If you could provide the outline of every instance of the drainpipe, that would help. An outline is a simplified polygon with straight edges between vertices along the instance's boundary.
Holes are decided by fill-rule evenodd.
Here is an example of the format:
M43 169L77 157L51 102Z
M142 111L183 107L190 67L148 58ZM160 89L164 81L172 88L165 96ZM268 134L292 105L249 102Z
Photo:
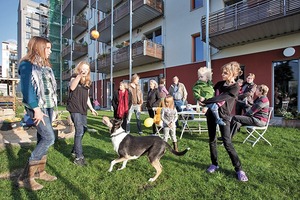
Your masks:
M207 50L206 54L207 58L206 61L206 65L210 70L211 66L211 61L210 52L209 37L209 11L210 5L209 0L205 1L207 2L206 9L206 52Z
M131 80L132 72L132 61L133 63L132 58L132 14L133 16L132 9L132 0L130 0L130 39L129 54L129 80Z
M113 20L115 19L113 18L114 12L113 8L114 2L114 0L111 0L111 60L110 77L110 101L112 101L113 95L113 66L114 68L113 63L113 33L114 27L113 29L114 24ZM111 106L110 110L113 110L111 103L110 104L110 108Z

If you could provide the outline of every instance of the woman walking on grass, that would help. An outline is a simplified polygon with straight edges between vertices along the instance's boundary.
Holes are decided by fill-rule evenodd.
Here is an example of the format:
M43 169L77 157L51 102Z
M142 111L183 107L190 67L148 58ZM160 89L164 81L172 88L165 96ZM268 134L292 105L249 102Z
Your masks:
M75 73L72 76L69 85L69 97L67 103L67 109L70 113L71 117L75 127L74 144L72 154L75 154L75 158L74 163L77 165L82 166L86 165L83 153L82 144L82 139L87 128L87 109L89 108L93 115L99 115L94 109L91 103L89 96L89 91L91 83L90 74L90 65L86 62L82 61L78 63L75 69Z
M35 148L32 152L26 165L23 172L18 179L19 187L24 187L33 190L39 190L43 188L43 186L35 181L35 179L41 179L47 181L53 181L57 179L57 177L50 175L45 171L45 167L47 159L47 153L50 146L54 144L55 138L54 132L52 126L52 121L53 109L57 104L56 83L49 59L51 52L51 42L47 39L42 37L34 36L29 41L27 46L28 52L20 61L18 72L20 76L21 89L23 96L23 102L26 112L34 121L37 131L37 144Z

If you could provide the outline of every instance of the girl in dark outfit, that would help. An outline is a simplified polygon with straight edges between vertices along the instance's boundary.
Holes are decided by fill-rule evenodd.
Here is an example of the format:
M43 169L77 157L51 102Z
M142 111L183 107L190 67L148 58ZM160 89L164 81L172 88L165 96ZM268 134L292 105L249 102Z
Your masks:
M130 131L125 129L127 129L127 126L128 112L132 104L132 95L130 91L128 89L128 85L125 81L121 81L118 90L114 91L112 102L112 104L114 112L114 118L117 119L121 119L123 120L122 127L126 132L128 132Z
M213 97L202 102L205 104L216 103L221 101L225 101L225 104L219 108L219 114L223 119L226 124L225 126L220 126L221 135L223 139L224 146L229 156L237 174L238 181L249 181L245 173L242 169L241 163L237 154L231 141L230 127L231 113L236 99L239 91L239 87L235 80L237 76L241 75L241 71L239 63L235 62L230 62L222 67L222 77L223 81L219 81L214 87L215 93L220 95ZM217 153L216 122L212 112L209 108L206 114L209 137L209 141L210 153L212 163L207 170L207 172L212 173L216 171L219 167Z
M75 73L72 76L69 84L70 88L70 92L66 108L70 112L71 118L73 122L75 127L74 144L72 154L74 153L76 157L74 163L80 166L86 165L83 153L82 143L82 139L87 128L87 113L88 107L94 116L99 115L92 106L89 96L89 91L91 83L90 74L90 68L89 63L82 61L78 63L75 69Z

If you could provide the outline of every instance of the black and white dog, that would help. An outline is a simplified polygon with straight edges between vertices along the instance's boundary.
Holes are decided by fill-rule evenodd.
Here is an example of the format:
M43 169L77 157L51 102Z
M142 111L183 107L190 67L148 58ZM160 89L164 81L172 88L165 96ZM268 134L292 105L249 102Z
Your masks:
M111 120L107 117L103 117L103 123L109 127L112 141L114 148L114 150L118 153L119 157L111 162L110 169L109 167L109 172L113 171L113 167L116 163L123 162L122 167L117 170L121 170L125 168L128 160L136 159L143 155L147 155L151 164L156 170L156 175L148 180L151 182L155 181L162 172L162 167L160 163L160 158L164 155L166 148L175 155L180 156L184 155L190 148L185 149L184 151L178 152L172 149L170 145L158 136L133 136L125 132L121 125L123 120L119 120L113 119Z

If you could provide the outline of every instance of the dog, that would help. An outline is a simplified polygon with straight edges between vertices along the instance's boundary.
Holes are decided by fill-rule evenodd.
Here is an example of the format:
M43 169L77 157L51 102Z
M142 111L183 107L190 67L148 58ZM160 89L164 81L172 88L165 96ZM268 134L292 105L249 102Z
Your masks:
M114 146L114 150L118 153L119 157L111 162L109 170L110 173L113 169L114 165L117 163L123 162L121 167L117 170L121 170L125 168L128 161L131 160L136 159L143 155L147 155L149 160L151 164L156 170L155 176L149 179L150 182L154 182L162 172L162 166L160 162L160 159L165 153L166 148L175 155L181 156L187 153L190 148L185 149L184 151L178 152L172 149L170 145L161 138L157 136L133 136L126 132L121 126L122 120L113 119L111 120L107 117L104 116L102 122L109 127L113 146Z

